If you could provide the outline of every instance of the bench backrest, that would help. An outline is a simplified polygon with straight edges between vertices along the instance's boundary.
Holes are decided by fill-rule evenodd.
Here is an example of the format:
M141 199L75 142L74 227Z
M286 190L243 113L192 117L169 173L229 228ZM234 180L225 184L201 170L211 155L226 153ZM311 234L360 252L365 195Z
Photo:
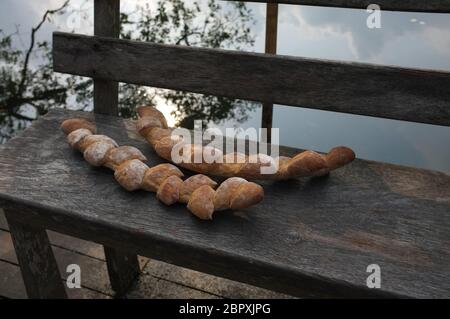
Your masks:
M94 100L96 112L113 114L117 112L117 81L123 82L257 101L394 119L450 126L450 73L430 70L423 70L365 64L303 58L225 50L155 44L118 39L119 0L95 0L95 36L89 36L55 32L53 38L54 71L91 77L95 79ZM394 10L409 11L450 12L450 0L411 0L407 1L389 0L378 0L378 4L383 8ZM265 1L253 0L259 2L271 2L355 8L365 8L371 1L339 0L325 0L311 1L295 0Z

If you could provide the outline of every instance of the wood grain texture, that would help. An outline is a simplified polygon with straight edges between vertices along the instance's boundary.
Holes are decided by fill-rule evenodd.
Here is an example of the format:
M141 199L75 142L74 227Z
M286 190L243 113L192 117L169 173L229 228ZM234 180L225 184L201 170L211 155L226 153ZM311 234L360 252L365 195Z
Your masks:
M129 288L139 273L138 256L124 253L112 247L104 247L105 249L107 263L110 280L114 290L119 297L126 293L125 289ZM114 38L118 38L120 34L120 0L94 0L94 35ZM118 115L118 82L99 79L94 79L94 112L99 114Z
M100 36L118 38L120 31L120 0L94 0L94 34Z
M266 10L266 26L265 49L265 53L276 54L277 48L277 42L278 20L278 4L268 3Z
M115 297L123 297L134 283L138 279L140 271L139 264L135 254L129 254L125 252L105 246L104 248L109 276L112 288L115 292Z
M94 35L114 38L118 38L120 33L120 0L94 0ZM118 83L114 81L109 81L98 79L94 79L94 111L97 113L113 115L118 115Z
M95 119L99 132L112 137L120 144L138 147L149 160L149 165L160 163L160 159L134 131L135 125L129 121L113 117L76 112L55 110L34 122L32 126L0 148L0 206L20 209L16 217L24 222L44 225L53 230L196 270L297 296L371 297L382 296L425 297L450 297L450 176L443 173L360 160L334 172L327 178L298 180L280 183L264 183L266 197L262 203L245 211L225 212L216 215L213 222L199 221L181 205L168 207L158 202L154 195L143 191L131 193L125 191L116 183L110 170L90 167L79 153L70 149L58 127L63 119L82 116ZM366 288L367 266L374 263L379 264L382 271L382 289ZM294 154L297 150L284 148L280 151L288 156Z
M66 291L68 298L73 298L77 299L81 298L85 299L111 298L112 291L109 285L109 280L105 262L99 261L93 258L77 254L73 252L52 246L61 276L60 280ZM27 298L27 295L19 266L18 266L16 257L10 234L4 231L0 231L0 264L0 296L4 296L8 298ZM66 284L67 274L66 270L68 265L76 263L82 268L82 287L73 289L66 288Z
M450 73L434 71L409 69L354 63L348 63L222 50L174 46L60 33L54 33L53 43L54 71L158 87L204 93L258 101L387 118L450 126Z
M61 298L67 298L66 292L60 277L57 264L50 245L45 229L32 227L15 220L16 211L6 208L5 213L7 219L17 256L28 297L36 299Z
M95 112L101 114L118 115L118 83L113 81L108 81L104 80L94 79L94 108Z
M99 244L87 241L72 237L52 231L48 231L47 234L49 239L52 246L57 247L64 247L64 248L77 253L95 258L101 260L105 261L104 251L103 247ZM9 231L9 226L8 226L2 209L0 209L0 231Z
M151 258L143 270L143 274L153 276L159 279L166 280L170 282L176 283L182 286L189 287L217 296L229 299L282 299L293 298L293 297L265 289L258 288L244 283L221 278L207 274L176 266L152 259Z
M141 263L142 273L139 280L126 295L127 298L181 298L185 297L191 299L195 297L202 298L220 297L229 298L248 298L252 299L265 298L290 298L288 296L240 283L197 272L151 259L148 263ZM66 289L69 298L98 299L111 298L108 275L105 263L93 258L75 253L69 250L52 247L59 266L63 282L67 281L64 276L68 264L75 263L79 264L82 270L82 288L74 289ZM25 288L15 256L12 242L9 232L0 231L0 297L15 298L27 298ZM76 238L72 238L74 245L80 241Z
M371 4L375 3L379 5L382 10L393 11L429 12L442 13L450 13L450 0L379 0L375 1L371 0L246 0L246 2L276 3L283 4L304 5L311 6L334 7L346 8L365 9ZM235 1L233 0L224 0L227 1Z
M278 11L278 4L268 3L266 6L266 20L265 43L265 53L272 54L276 54L277 50ZM261 128L267 128L267 135L265 140L269 143L271 142L271 132L273 120L273 104L267 102L262 104L262 111Z

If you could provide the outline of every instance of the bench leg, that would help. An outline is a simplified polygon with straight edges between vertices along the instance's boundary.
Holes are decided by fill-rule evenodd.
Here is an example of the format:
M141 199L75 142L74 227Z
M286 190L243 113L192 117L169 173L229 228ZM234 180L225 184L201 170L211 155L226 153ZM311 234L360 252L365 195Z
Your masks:
M116 249L110 247L104 246L105 255L106 259L109 276L112 288L115 292L117 297L123 297L127 293L129 289L135 281L139 276L140 270L137 255L125 253Z
M10 231L26 289L29 298L37 298L41 299L54 298L67 298L66 293L50 243L45 229L33 227L14 220L14 212L10 210L5 210L5 215L9 225Z

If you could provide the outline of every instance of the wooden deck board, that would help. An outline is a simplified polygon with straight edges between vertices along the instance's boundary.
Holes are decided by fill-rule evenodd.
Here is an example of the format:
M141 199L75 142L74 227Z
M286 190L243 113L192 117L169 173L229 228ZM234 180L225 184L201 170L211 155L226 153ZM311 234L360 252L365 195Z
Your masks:
M68 274L66 271L68 265L72 264L76 264L80 266L82 273L82 285L105 294L113 295L113 292L109 283L108 275L106 265L106 263L97 259L73 252L69 250L53 246L53 251L59 267L59 269L62 279L66 279ZM10 234L0 230L0 237L2 241L0 252L0 259L13 263L17 265L17 260L12 243Z
M298 295L306 291L315 296L376 296L449 297L450 251L450 178L448 174L359 160L323 179L306 179L283 183L264 183L266 198L260 205L242 212L217 214L213 222L200 222L181 205L167 207L158 202L153 194L143 192L127 193L114 181L111 170L90 168L79 154L70 150L58 128L62 119L77 116L94 116L90 114L61 111L52 111L19 136L2 147L0 159L0 192L5 204L19 206L26 220L47 223L50 228L113 245L178 265ZM120 119L96 115L96 121L100 132L111 136L123 145L135 145L145 152L151 166L161 161L135 133L131 122ZM382 290L369 290L366 286L367 266L374 263L380 265L382 272ZM296 150L282 149L288 153Z
M216 299L221 297L219 297L197 289L193 289L185 286L155 277L146 273L144 273L139 279L135 287L127 294L127 298L134 299Z
M246 298L257 299L274 298L278 299L283 298L293 298L290 296L260 288L256 288L253 286L238 282L214 276L169 264L151 259L144 269L145 274L146 274L184 286L210 293L210 294L226 298L235 299Z
M25 288L20 271L19 266L11 263L6 262L0 259L0 297L12 299L26 299L27 297ZM66 289L67 294L69 298L78 299L107 299L112 297L106 294L83 287L79 289Z
M74 240L74 238L63 234L51 231L48 231L48 235L51 242L53 246L61 247L70 250L74 251L81 254L102 260L106 260L105 259L104 251L102 245L95 243L79 239ZM0 230L10 230L6 220L2 209L0 207Z
M145 258L139 257L143 269L141 277L128 294L126 298L217 298L221 297L228 298L286 298L287 296L263 289L201 273L153 260L149 261ZM96 250L100 245L64 235L64 242L57 241L59 247L53 247L56 259L62 269L66 263L79 262L83 273L82 289L66 289L69 298L84 299L96 299L111 298L111 291L107 277L105 273L106 265L104 261L99 261L96 257L85 255L86 251ZM26 293L9 233L5 231L0 231L0 298L26 298ZM0 208L0 228L5 225L4 216ZM85 272L92 275L84 277ZM64 248L61 244L69 246ZM54 246L54 241L50 239ZM66 276L61 279L65 280Z

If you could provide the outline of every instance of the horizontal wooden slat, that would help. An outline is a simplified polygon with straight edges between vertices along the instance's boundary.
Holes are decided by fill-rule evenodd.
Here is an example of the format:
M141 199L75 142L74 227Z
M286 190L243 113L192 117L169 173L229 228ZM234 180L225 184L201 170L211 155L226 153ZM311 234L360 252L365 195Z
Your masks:
M275 3L314 6L333 7L365 9L371 4L378 4L382 10L393 11L402 11L423 12L450 13L450 0L376 0L378 1L370 0L246 0L246 2ZM227 1L235 1L233 0L224 0Z
M284 183L262 182L265 193L265 199L257 206L241 211L216 213L212 222L201 222L182 205L166 206L157 201L155 194L145 192L126 192L115 182L111 170L90 168L80 153L71 150L59 127L64 118L87 117L95 122L99 133L110 136L120 144L138 147L147 158L149 167L162 161L136 132L132 121L110 116L64 110L51 110L48 114L35 121L28 129L0 148L0 206L15 209L18 219L31 224L173 264L301 297L389 297L450 298L450 217L450 175L429 171L360 160L333 172L328 178L295 180ZM367 266L375 263L381 267L381 289L370 289L366 287ZM300 150L280 148L280 155L292 156Z
M209 94L273 103L364 115L450 126L450 73L427 70L420 70L355 63L349 63L224 50L165 45L98 37L61 33L55 33L53 41L54 67L56 71L103 79Z

